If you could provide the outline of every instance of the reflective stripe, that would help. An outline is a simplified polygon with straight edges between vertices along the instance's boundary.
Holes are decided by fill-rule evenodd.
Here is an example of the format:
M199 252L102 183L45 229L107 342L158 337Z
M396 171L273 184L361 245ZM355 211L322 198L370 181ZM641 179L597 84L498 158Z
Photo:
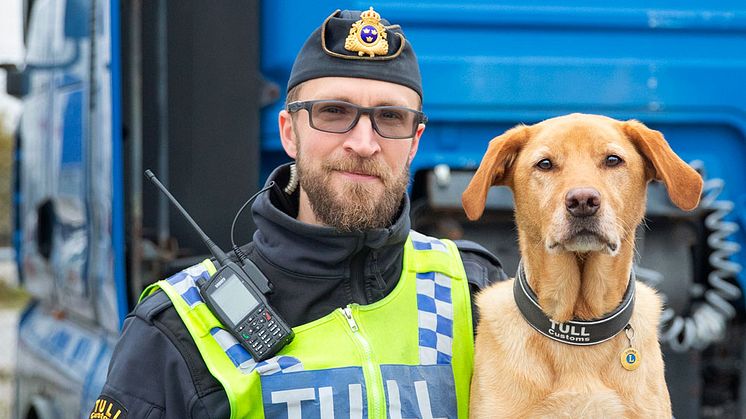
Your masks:
M451 278L444 274L437 272L416 273L417 283L417 294L420 365L450 364L453 352L452 346L453 330L453 309L451 295Z
M249 374L256 370L261 375L270 375L278 372L297 371L303 371L302 363L296 358L287 356L277 356L258 363L254 361L250 353L238 343L238 340L227 331L218 327L210 328L210 334L226 354L233 364L244 374ZM204 303L196 283L198 279L203 278L209 281L210 275L207 268L201 263L190 267L174 275L166 280L179 294L190 307L194 308Z
M275 357L268 359L257 364L256 369L259 374L263 376L267 375L271 375L279 372L284 373L303 371L303 365L297 358L289 356L275 356Z
M417 293L420 363L423 365L450 364L453 352L452 348L453 328L453 311L451 293L451 277L443 273L431 271L433 272L420 272L416 273L417 283ZM436 250L448 253L448 246L440 240L425 236L420 233L412 231L410 235L415 251Z
M207 268L201 264L199 264L188 268L174 275L166 280L182 297L190 307L194 307L198 304L203 302L202 298L196 285L197 280L201 278L207 280L210 278Z
M440 240L430 237L424 235L420 233L415 231L411 231L410 234L412 241L413 246L415 250L436 250L441 251L445 253L449 252L448 248L446 244Z

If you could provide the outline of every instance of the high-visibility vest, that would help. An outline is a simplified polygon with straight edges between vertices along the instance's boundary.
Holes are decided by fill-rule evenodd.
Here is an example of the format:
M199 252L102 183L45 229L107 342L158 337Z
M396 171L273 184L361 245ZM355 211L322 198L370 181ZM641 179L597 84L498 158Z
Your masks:
M232 335L228 333L204 303L195 284L199 277L209 278L216 270L208 259L146 289L143 298L159 288L165 291L186 326L212 375L223 385L231 406L231 418L393 418L467 418L469 393L473 358L473 333L469 290L463 265L456 245L451 241L434 239L412 231L404 246L402 275L395 289L381 300L369 305L350 304L314 321L294 328L295 338L274 357L257 363Z

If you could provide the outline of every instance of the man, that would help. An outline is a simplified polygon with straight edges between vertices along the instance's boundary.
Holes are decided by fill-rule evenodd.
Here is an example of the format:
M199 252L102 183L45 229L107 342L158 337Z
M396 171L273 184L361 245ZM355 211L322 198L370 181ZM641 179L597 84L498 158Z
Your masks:
M414 52L398 26L391 26L372 9L364 12L336 11L310 36L297 57L289 79L286 109L278 114L282 145L295 164L278 167L267 180L276 184L253 203L253 216L258 229L244 252L270 280L275 288L268 301L295 330L295 339L271 359L257 363L221 326L194 292L195 282L214 273L214 265L208 261L160 282L143 294L148 295L128 317L111 362L107 382L96 406L112 406L122 412L118 419L132 418L391 417L466 417L473 355L473 320L470 294L505 276L496 258L474 243L432 239L410 230L408 184L410 166L425 128L419 70Z

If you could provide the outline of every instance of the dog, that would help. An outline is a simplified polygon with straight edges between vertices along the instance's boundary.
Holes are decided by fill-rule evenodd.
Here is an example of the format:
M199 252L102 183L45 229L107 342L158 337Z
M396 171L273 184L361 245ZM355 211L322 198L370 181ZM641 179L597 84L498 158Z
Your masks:
M492 285L476 297L480 315L475 344L475 366L472 380L470 414L472 418L524 418L547 417L590 418L672 418L672 413L657 333L662 301L651 288L635 281L632 269L636 228L644 219L647 183L653 179L664 182L671 202L687 212L699 204L703 178L674 153L661 133L634 120L620 121L599 115L573 114L549 119L531 126L517 126L492 140L479 167L461 198L468 219L475 220L482 216L489 187L503 184L513 190L521 260L518 278Z

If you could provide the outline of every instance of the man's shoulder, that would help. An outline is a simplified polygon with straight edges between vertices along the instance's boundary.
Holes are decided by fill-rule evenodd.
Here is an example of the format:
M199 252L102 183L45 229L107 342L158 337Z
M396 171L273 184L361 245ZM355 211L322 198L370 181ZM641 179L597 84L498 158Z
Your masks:
M475 242L467 240L455 240L454 242L458 248L465 270L468 281L474 291L482 290L489 286L490 284L508 279L508 275L504 271L502 265L497 256L481 245Z
M137 318L151 325L157 320L166 319L180 319L179 315L175 308L173 303L161 286L162 283L168 283L172 286L182 287L180 293L192 288L197 289L197 281L209 278L208 267L209 263L216 263L215 259L205 259L200 262L189 266L177 272L173 273L164 280L150 285L152 288L156 283L155 289L148 292L148 295L140 300L131 313L128 314L128 318ZM186 330L186 326L180 321L172 324L170 321L169 326L175 326L176 329L181 329ZM245 253L250 252L250 245L245 245L240 248ZM232 250L228 255L234 261L236 257ZM191 289L188 294L191 295Z
M100 400L109 400L129 417L143 415L149 410L154 409L162 412L165 408L166 395L164 390L168 381L163 381L163 369L165 365L175 366L181 364L172 362L180 357L168 334L164 334L156 325L157 313L163 313L171 305L158 294L165 294L161 292L150 296L137 305L125 319L121 336L115 347L111 358L106 382L101 394ZM169 371L170 374L188 376L188 374L180 374L181 367ZM187 384L183 380L180 384Z
M159 289L146 297L137 304L129 316L139 318L147 323L152 324L155 319L161 316L172 314L178 316L172 302L169 298L166 293Z
M141 321L131 322L130 327L145 328L153 328L153 332L164 336L172 345L172 349L156 344L152 350L157 351L171 351L176 350L184 359L190 369L201 368L204 363L188 330L169 297L163 290L159 289L143 299L128 316Z
M152 339L143 339L138 343L139 351L143 350L147 353L157 353L164 358L181 358L198 388L210 387L212 383L201 355L187 328L167 294L159 289L143 299L128 316L131 320L126 327L138 330L134 335L150 336ZM165 340L170 344L164 344ZM208 382L202 383L205 379Z
M102 394L113 398L129 409L144 409L151 405L170 411L185 413L183 417L202 417L194 414L190 416L186 412L200 411L207 406L216 411L224 411L227 400L222 387L211 375L186 327L166 293L160 289L141 300L127 317L121 337L114 351L106 385ZM169 369L166 375L164 368ZM133 365L140 366L133 369Z
M152 346L145 351L164 352L170 352L181 355L196 351L196 346L193 342L185 325L165 291L159 289L140 301L128 316L125 322L125 329L129 329L134 334L141 336L150 336L152 339L144 339L138 343L139 351L145 346ZM163 339L170 341L170 345L163 345ZM186 357L185 362L193 361L193 357ZM139 332L134 333L135 329Z

